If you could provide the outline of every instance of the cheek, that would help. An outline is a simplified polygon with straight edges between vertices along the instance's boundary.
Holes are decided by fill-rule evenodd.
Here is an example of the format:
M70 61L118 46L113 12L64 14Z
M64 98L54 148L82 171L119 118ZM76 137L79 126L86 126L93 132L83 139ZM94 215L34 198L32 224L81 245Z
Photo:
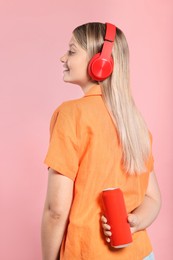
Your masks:
M89 64L88 60L84 59L80 61L80 68L82 68L84 72L86 72L88 67L88 62Z
M88 66L89 59L84 55L80 55L82 56L78 57L77 61L80 67L85 68Z
M70 71L76 74L77 72L77 74L83 76L81 75L85 75L87 74L87 70L89 61L88 57L81 55L80 56L76 55L77 56L74 56L70 58L69 59L67 63L68 67L69 67Z

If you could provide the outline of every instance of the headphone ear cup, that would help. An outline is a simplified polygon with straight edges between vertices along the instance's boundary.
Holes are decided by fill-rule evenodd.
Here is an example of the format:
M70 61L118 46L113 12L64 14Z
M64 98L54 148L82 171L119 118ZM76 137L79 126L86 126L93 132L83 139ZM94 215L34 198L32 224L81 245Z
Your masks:
M91 59L88 65L88 73L90 77L94 80L95 80L95 77L93 71L93 64L95 61L95 60L99 58L100 54L101 53L98 53L94 55Z
M94 55L90 61L88 67L88 73L92 79L97 81L101 81L109 77L111 74L113 70L114 62L111 56L109 60L102 58L100 58L100 53L98 53Z

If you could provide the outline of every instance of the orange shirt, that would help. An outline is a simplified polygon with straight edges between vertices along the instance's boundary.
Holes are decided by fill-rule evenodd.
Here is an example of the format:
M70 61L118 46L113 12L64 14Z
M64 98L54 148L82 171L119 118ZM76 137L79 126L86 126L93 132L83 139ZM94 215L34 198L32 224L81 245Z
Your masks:
M68 177L74 181L74 195L70 213L68 227L63 239L61 250L61 260L141 260L152 251L151 245L149 239L145 230L138 232L133 235L133 243L124 249L112 249L105 241L105 237L101 228L100 217L103 212L101 194L102 190L111 187L117 187L121 188L124 194L125 202L128 213L140 205L144 198L148 183L149 174L153 168L153 160L152 153L147 163L148 171L139 175L130 176L124 173L121 166L122 149L118 141L118 137L116 129L101 96L101 89L99 85L94 85L82 98L65 102L59 106L52 116L50 130L50 143L45 161L46 164L58 172Z

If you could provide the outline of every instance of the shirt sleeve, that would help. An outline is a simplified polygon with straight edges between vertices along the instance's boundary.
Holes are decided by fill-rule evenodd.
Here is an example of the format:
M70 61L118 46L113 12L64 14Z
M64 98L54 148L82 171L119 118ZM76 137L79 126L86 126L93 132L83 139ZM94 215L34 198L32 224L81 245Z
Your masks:
M79 159L78 156L78 147L76 133L76 124L73 117L68 114L60 110L56 110L58 111L55 111L52 117L50 127L50 141L46 157L44 161L44 163L56 171L65 176L68 177L74 181L76 177L78 170Z

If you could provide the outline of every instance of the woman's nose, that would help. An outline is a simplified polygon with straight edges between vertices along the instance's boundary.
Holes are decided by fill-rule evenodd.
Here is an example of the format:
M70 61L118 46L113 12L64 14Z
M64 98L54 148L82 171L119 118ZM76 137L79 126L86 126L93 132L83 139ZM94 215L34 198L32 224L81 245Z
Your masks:
M67 60L67 55L65 53L60 59L61 62L66 62Z

